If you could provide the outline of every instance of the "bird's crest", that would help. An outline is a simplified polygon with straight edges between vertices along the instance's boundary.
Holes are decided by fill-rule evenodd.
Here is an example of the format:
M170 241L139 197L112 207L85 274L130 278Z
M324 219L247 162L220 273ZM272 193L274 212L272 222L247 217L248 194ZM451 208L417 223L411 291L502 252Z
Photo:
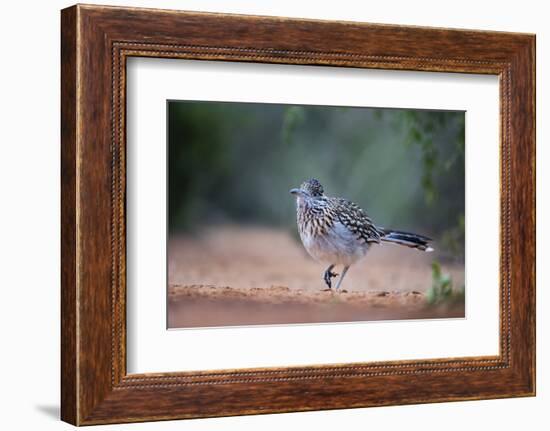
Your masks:
M323 188L320 182L316 179L311 179L306 181L301 185L301 189L306 191L308 192L310 196L319 197L319 196L323 196L324 192Z

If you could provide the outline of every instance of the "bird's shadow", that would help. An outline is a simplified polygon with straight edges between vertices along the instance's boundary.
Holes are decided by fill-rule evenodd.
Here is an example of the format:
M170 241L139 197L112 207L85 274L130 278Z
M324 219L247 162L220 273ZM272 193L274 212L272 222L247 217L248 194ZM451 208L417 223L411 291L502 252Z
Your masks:
M53 419L59 420L60 418L60 407L57 405L37 405L35 406L36 410L49 417Z

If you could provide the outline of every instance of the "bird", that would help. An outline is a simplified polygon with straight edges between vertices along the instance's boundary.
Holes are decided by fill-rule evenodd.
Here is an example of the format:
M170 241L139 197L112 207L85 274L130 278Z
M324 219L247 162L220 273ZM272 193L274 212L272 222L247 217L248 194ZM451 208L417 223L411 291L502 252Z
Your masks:
M322 276L328 288L323 289L330 291L332 287L332 279L339 275L332 271L336 265L343 265L343 269L335 288L337 292L350 266L363 258L371 246L385 242L405 246L426 252L434 251L429 242L433 240L426 236L413 233L376 226L364 210L355 203L344 198L326 196L322 185L317 179L313 178L303 182L299 188L291 188L290 193L296 197L296 215L299 234L304 247L312 258L320 262L329 265Z

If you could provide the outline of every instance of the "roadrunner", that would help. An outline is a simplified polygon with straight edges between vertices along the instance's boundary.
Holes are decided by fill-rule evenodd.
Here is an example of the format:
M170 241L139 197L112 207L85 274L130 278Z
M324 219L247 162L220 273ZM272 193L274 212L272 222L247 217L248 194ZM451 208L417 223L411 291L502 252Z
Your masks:
M343 265L343 270L336 286L338 290L350 266L365 256L371 245L383 242L394 243L427 252L434 251L429 245L431 239L425 236L376 226L368 216L365 211L356 204L343 198L325 196L322 185L317 179L306 180L299 188L290 189L290 193L296 197L297 211L297 224L302 243L309 254L318 261L329 265L324 274L324 281L331 290L331 279L339 275L332 271L336 265Z

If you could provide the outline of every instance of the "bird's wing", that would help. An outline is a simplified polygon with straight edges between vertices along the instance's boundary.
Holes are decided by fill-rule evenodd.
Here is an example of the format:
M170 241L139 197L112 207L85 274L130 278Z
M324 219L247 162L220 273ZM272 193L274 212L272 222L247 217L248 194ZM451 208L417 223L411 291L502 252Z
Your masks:
M362 239L366 242L371 242L380 243L382 234L382 232L377 228L364 210L356 204L343 198L334 198L335 213L337 216L339 221L355 234L360 239Z

